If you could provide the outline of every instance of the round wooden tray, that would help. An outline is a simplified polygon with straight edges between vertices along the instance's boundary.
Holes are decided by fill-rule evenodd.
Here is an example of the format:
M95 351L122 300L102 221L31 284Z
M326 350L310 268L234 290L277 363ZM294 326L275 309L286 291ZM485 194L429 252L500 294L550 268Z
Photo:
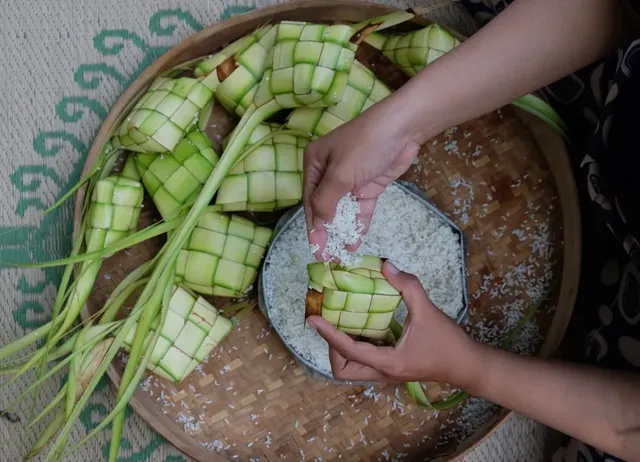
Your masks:
M449 460L461 455L496 429L509 413L504 409L490 414L480 428L458 428L461 409L435 414L412 405L403 387L381 385L373 388L331 385L305 375L256 308L201 367L177 386L149 374L131 401L132 407L168 440L186 454L198 460L249 460L253 457L296 460L379 460L403 453L406 460ZM545 357L554 353L563 337L576 296L580 262L580 237L578 199L564 144L549 127L510 106L445 132L424 147L417 162L403 178L418 185L435 205L452 218L464 231L467 244L468 280L470 299L470 329L495 325L498 330L510 309L534 297L539 290L553 288L534 320L544 342L535 352ZM85 173L130 107L159 73L178 64L211 53L268 21L294 20L355 22L393 10L381 5L328 0L288 3L237 16L212 26L183 41L148 68L119 99L96 136L85 165ZM83 316L96 311L126 274L157 252L164 239L157 238L120 253L105 261ZM395 88L407 79L374 51L363 45L358 58L373 68L378 76ZM216 105L207 132L218 148L221 137L229 132L235 121ZM158 218L152 203L147 198L140 227ZM124 367L119 359L107 371L116 385ZM76 200L76 229L83 199L83 189ZM442 387L431 383L427 395L437 397ZM230 300L213 299L219 309L229 305ZM261 215L256 219L273 223L277 216ZM532 286L527 281L543 281Z

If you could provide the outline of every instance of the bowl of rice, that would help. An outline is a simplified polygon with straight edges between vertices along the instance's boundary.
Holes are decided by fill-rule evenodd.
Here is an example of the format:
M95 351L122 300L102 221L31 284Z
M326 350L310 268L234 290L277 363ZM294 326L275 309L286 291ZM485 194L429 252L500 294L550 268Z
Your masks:
M468 304L464 235L459 227L425 198L421 191L411 183L396 181L379 197L369 231L363 238L358 252L388 259L402 270L416 275L436 306L449 316L462 324L466 323ZM305 296L308 285L307 265L315 261L312 249L309 245L303 208L299 206L290 210L280 218L275 228L275 234L258 281L259 306L261 311L301 367L312 376L336 383L345 383L334 378L331 372L327 344L316 331L305 325ZM401 325L406 318L407 308L402 302L393 316ZM341 219L341 212L347 216L351 210L339 205L334 223Z

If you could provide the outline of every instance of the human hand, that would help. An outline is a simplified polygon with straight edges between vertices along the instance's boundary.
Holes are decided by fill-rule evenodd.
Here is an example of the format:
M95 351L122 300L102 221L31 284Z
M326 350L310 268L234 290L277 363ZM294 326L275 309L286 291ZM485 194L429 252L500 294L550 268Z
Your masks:
M304 192L303 197L309 241L311 245L317 245L316 259L323 260L322 254L326 245L327 233L324 224L333 222L337 204L344 195L350 192L355 196L360 206L360 214L358 218L366 234L373 215L377 198L389 184L402 175L409 167L420 149L420 144L410 132L407 125L401 119L397 101L393 95L366 110L355 119L341 126L307 146L304 156ZM356 244L348 247L348 251L355 251L360 244Z
M336 379L354 381L376 381L401 383L411 381L440 381L449 383L455 386L464 386L466 377L475 364L474 357L478 344L469 337L456 322L434 306L429 299L420 282L415 276L400 271L388 261L383 264L383 273L391 285L401 293L408 308L408 316L405 322L402 336L394 347L377 347L369 343L356 341L319 316L308 317L307 321L329 344L329 354L333 374Z

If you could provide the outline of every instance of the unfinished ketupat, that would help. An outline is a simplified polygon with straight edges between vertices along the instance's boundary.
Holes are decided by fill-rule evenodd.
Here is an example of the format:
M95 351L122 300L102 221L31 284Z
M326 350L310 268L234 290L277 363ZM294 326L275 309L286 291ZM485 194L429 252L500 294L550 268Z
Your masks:
M382 275L382 259L372 256L362 256L358 264L343 266L333 263L316 262L308 265L309 285L306 300L305 318L314 315L321 316L342 331L348 334L359 336L374 340L385 340L390 339L389 327L394 311L401 302L401 295Z

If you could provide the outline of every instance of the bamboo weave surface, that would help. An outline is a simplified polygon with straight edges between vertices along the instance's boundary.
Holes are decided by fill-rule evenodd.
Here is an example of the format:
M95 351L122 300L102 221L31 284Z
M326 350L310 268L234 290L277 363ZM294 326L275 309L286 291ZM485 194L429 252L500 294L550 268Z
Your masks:
M435 414L410 405L404 389L393 386L369 388L331 385L308 376L297 365L259 312L255 311L225 341L208 362L177 386L151 376L138 394L140 406L151 410L152 419L161 421L192 456L204 461L209 457L211 448L227 459L261 457L268 459L374 460L386 454L422 457L459 451L456 438L450 437L457 411ZM527 286L507 283L513 268L527 266L527 279L548 278L545 292L562 267L562 222L555 183L543 156L525 126L511 108L504 108L480 119L451 129L425 146L418 161L405 177L419 186L437 206L455 220L464 231L468 247L469 290L471 295L471 326L482 318L497 316L493 305L510 305L526 297ZM93 309L100 306L103 299L128 272L157 251L158 244L148 242L104 263ZM376 74L394 86L404 80L372 51L363 49L358 58L375 67ZM216 144L233 126L223 111L216 109L207 132ZM548 309L556 300L552 297L536 320L543 338L554 311ZM440 399L441 385L431 384L428 395L433 400ZM223 308L230 303L227 299L213 297L213 305ZM153 204L145 205L147 219L153 219ZM500 288L500 295L491 295L492 291ZM257 219L265 220L264 215L256 214Z

